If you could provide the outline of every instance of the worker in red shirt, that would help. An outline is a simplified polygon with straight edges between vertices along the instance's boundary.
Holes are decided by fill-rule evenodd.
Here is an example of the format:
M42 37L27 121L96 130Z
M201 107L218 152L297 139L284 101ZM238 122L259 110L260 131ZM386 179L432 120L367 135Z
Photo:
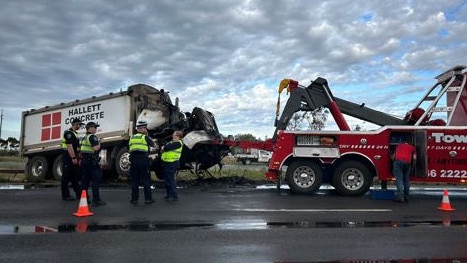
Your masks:
M416 158L416 151L414 146L408 143L408 139L404 139L402 143L398 144L393 155L393 174L396 179L397 195L394 201L403 203L404 202L408 202L409 198L410 184L409 177L411 172L412 164L415 164Z

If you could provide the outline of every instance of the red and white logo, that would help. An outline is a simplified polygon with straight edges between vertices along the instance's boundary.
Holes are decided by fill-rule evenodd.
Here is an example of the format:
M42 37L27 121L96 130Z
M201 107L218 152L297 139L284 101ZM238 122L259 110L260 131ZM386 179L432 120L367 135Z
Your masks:
M55 113L50 113L42 115L41 128L42 126L41 135L41 141L45 141L57 139L61 138L61 112L53 112Z

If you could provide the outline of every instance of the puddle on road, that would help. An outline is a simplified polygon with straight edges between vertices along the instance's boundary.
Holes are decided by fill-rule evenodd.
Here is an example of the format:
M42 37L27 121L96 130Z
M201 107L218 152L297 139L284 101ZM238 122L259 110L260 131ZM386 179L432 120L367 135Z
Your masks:
M37 189L50 188L59 187L59 184L57 183L52 183L48 184L44 183L37 183L39 184L33 183L29 183L27 184L0 184L0 190L32 190Z
M56 227L38 226L16 226L0 225L0 235L10 235L40 233L79 233L109 231L140 231L144 232L159 231L182 230L249 230L267 229L288 228L302 229L321 228L343 228L386 227L450 227L467 227L467 220L453 221L404 221L360 222L356 221L344 222L275 222L245 221L215 224L205 223L152 223L138 222L121 225L105 225L89 224L85 219L75 224L63 224ZM458 263L467 262L467 258L421 258L417 259L403 259L381 260L365 259L337 261L319 261L323 263L359 263L364 262L387 263L405 263L409 262L430 263ZM287 263L298 263L289 261ZM307 263L302 261L300 263Z
M76 224L62 224L57 227L39 226L16 226L0 225L0 235L24 234L39 233L75 233L110 231L138 231L145 232L160 231L183 230L260 230L285 228L294 229L333 228L378 228L389 227L393 228L404 227L467 227L467 220L462 220L452 221L448 219L444 219L441 221L361 221L337 222L271 222L247 221L220 223L147 223L133 223L118 225L106 225L90 224L86 221L82 221Z
M350 260L330 261L318 261L321 263L462 263L467 262L467 258L417 258L419 259L413 258L415 259L402 259L380 260L364 259L354 260ZM287 263L313 263L311 262L305 262L301 261L299 262L287 261ZM282 262L277 262L280 263Z
M25 188L25 186L23 185L16 185L12 184L8 184L6 185L0 185L0 190L24 190Z

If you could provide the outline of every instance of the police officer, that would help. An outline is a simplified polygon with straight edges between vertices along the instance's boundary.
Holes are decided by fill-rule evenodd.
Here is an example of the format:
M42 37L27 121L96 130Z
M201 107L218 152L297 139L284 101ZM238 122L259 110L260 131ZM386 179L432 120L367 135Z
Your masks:
M179 159L180 159L183 146L183 143L181 139L182 135L182 131L175 131L172 135L172 140L161 148L162 152L161 158L163 175L166 188L168 194L163 198L169 201L177 201L178 197L176 189L175 174L179 166Z
M63 151L62 156L62 169L61 186L61 190L62 200L69 201L77 200L80 196L80 188L78 183L79 169L78 161L79 145L79 141L77 131L80 129L81 125L84 125L79 118L73 118L71 121L71 127L64 132L62 139L61 147ZM70 183L75 193L75 197L70 197L69 184Z
M94 122L88 122L86 125L86 134L82 139L80 143L80 148L82 155L82 189L87 191L90 183L92 183L92 205L95 206L105 205L106 203L101 200L100 196L99 191L101 176L101 169L99 163L99 157L100 145L99 140L95 134L99 125Z
M145 204L150 204L154 202L154 199L152 198L151 187L150 168L148 155L149 153L149 147L155 147L154 143L148 135L147 126L147 122L139 121L136 126L137 133L132 136L129 141L130 160L131 164L130 169L131 183L132 187L131 194L131 198L130 202L133 204L137 204L139 197L139 187L142 182L144 190Z

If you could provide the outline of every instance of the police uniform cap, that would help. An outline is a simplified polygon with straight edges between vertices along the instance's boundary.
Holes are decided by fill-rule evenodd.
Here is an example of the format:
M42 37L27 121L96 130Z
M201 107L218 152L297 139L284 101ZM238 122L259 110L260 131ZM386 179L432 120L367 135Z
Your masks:
M73 118L71 122L71 124L75 124L84 125L84 123L78 118Z
M92 127L96 127L96 128L100 126L100 125L94 122L89 122L86 124L86 128Z
M136 125L136 128L146 128L148 124L147 123L146 121L138 121Z

